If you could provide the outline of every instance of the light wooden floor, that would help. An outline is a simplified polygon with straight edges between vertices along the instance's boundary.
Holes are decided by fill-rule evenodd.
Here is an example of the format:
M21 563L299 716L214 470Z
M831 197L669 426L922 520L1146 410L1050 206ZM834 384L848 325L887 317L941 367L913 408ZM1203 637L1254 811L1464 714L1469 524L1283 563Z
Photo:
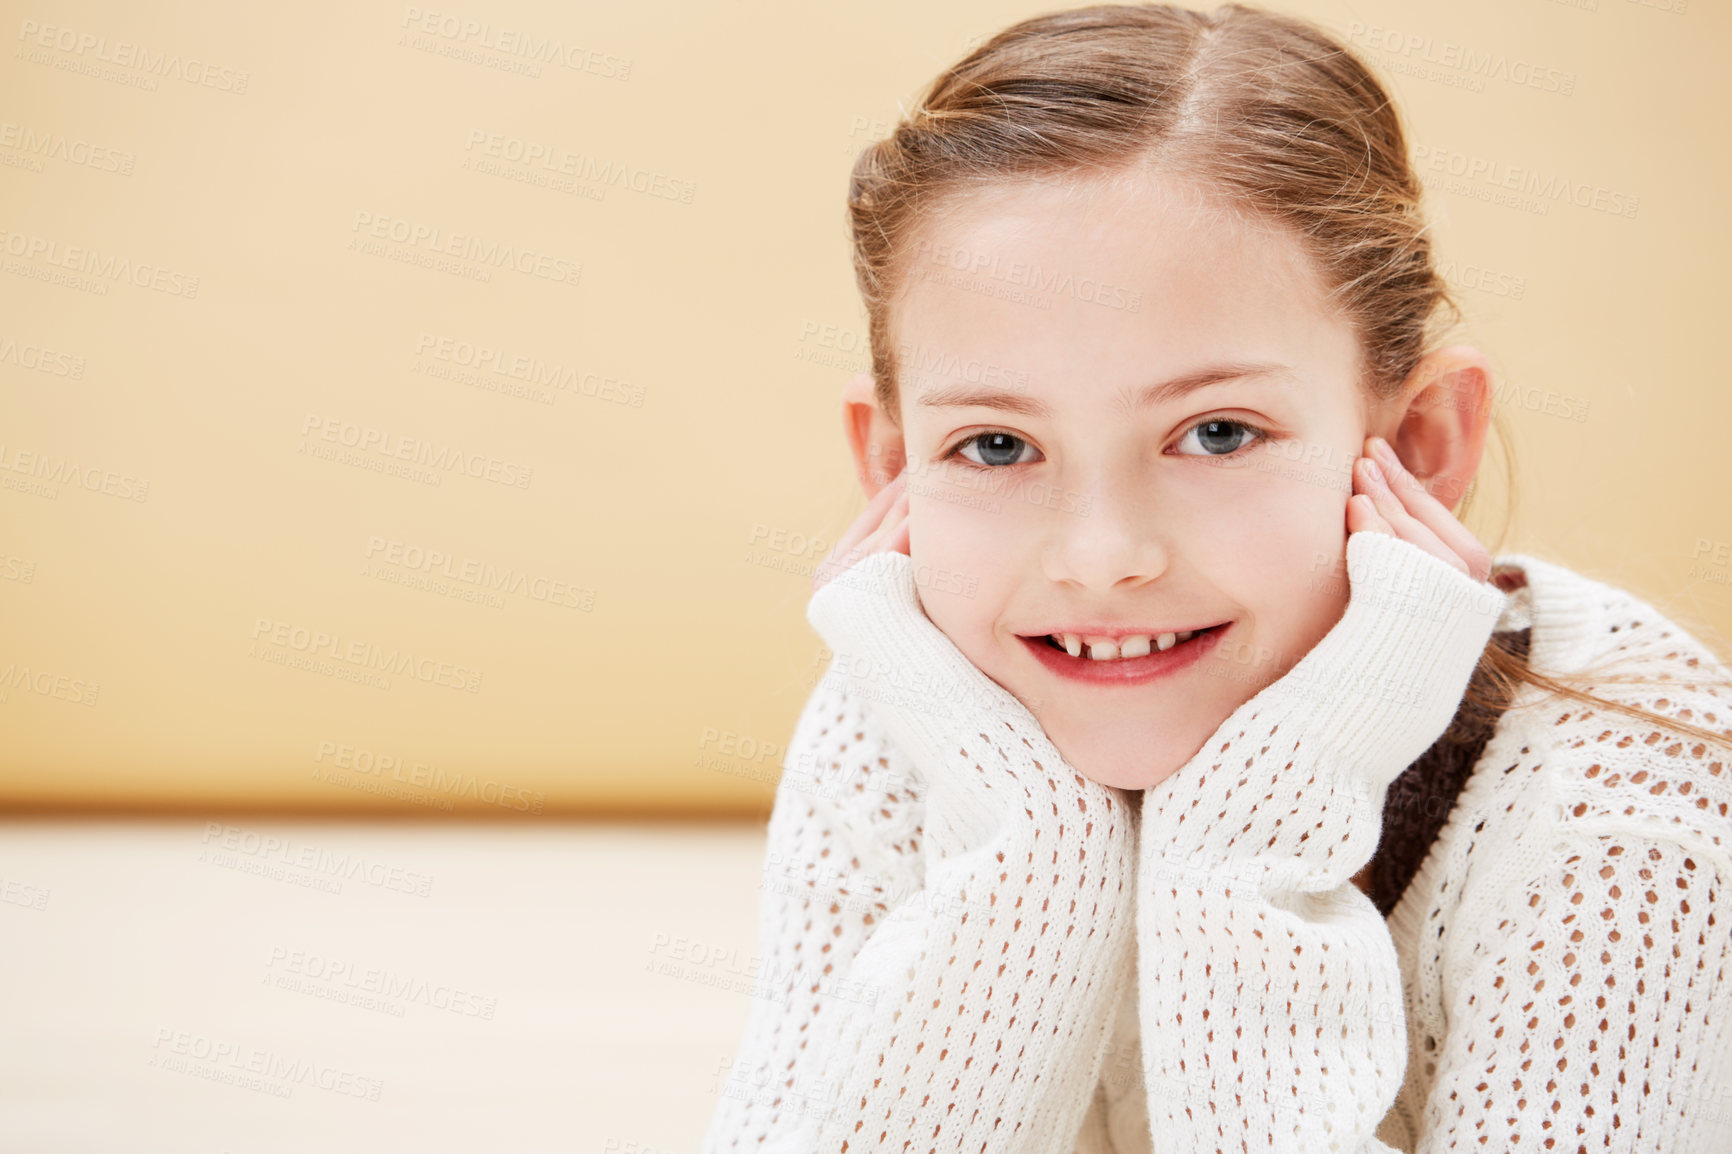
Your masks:
M682 1154L695 1151L716 1101L718 1066L732 1058L749 1006L763 826L208 822L191 819L142 822L0 821L0 1151L267 1154L272 1152Z

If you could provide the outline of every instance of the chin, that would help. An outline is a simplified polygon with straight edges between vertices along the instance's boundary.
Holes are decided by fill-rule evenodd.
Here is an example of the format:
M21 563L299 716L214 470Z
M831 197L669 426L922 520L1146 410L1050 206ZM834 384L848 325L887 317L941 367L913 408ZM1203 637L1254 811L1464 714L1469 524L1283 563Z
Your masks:
M1146 790L1159 784L1178 770L1184 764L1153 764L1146 758L1127 763L1115 758L1085 758L1076 761L1067 754L1066 759L1073 769L1089 780L1103 786L1130 791Z
M1195 738L1175 740L1173 728L1153 723L1132 727L1120 724L1110 736L1098 727L1069 718L1046 729L1047 736L1067 764L1082 776L1102 786L1133 791L1145 790L1160 784L1187 764L1208 740L1208 733Z

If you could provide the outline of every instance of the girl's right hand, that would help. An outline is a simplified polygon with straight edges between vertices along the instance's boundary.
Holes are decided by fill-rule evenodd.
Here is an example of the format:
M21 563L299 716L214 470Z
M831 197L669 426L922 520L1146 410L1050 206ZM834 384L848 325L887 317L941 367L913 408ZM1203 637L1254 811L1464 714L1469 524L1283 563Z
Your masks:
M874 496L827 557L814 568L811 590L815 593L837 574L846 570L863 557L875 552L890 551L910 554L906 484L907 474L905 469Z

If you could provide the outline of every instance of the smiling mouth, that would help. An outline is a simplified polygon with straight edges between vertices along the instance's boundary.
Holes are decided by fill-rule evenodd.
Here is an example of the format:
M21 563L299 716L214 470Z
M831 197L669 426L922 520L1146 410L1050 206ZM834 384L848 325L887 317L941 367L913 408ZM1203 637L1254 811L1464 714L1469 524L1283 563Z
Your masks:
M1048 672L1066 680L1101 687L1132 687L1177 674L1203 659L1235 622L1229 621L1192 631L1185 641L1178 641L1177 634L1124 636L1114 641L1097 637L1098 646L1090 646L1074 633L1069 638L1079 651L1075 656L1063 645L1063 635L1017 635L1029 652ZM1130 656L1123 653L1123 643L1129 641Z
M1116 639L1098 638L1091 640L1077 634L1024 635L1021 640L1033 644L1043 644L1067 656L1081 660L1098 661L1132 660L1161 652L1165 652L1226 628L1232 622L1223 622L1202 629L1143 635L1130 635Z

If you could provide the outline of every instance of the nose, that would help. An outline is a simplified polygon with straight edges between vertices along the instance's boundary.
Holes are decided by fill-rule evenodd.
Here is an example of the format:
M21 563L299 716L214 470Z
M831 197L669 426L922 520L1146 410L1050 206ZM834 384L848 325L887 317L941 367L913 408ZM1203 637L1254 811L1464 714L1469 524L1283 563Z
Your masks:
M1161 533L1153 488L1136 470L1101 470L1074 492L1061 495L1067 499L1053 503L1057 528L1043 552L1043 568L1048 579L1099 592L1130 590L1157 578L1169 568L1169 551Z

